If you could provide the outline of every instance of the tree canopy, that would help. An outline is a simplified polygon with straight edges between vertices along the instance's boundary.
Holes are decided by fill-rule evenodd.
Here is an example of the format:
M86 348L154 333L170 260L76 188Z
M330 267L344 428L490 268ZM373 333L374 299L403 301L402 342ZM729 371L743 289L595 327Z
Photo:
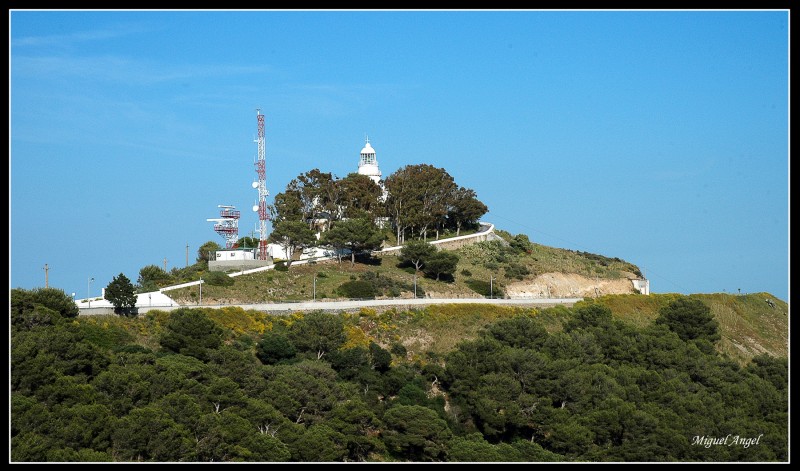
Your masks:
M11 293L10 386L10 460L17 462L259 462L364 461L387 462L547 462L552 461L601 462L767 462L788 460L788 360L764 354L743 366L716 350L704 348L710 341L705 310L695 303L671 303L662 310L663 319L688 318L702 321L682 336L665 321L635 325L615 310L593 301L542 310L444 306L408 311L343 313L303 312L272 316L235 307L151 311L140 317L71 316L64 295L51 291L38 303L35 290L13 289ZM482 318L483 324L462 324L476 330L462 338L452 338L452 327L468 321ZM444 351L421 350L420 342L450 344ZM712 439L726 440L728 445L705 445Z
M121 272L119 275L112 278L112 280L106 288L105 293L105 298L113 304L115 313L126 315L135 315L135 306L137 298L135 288L129 279Z

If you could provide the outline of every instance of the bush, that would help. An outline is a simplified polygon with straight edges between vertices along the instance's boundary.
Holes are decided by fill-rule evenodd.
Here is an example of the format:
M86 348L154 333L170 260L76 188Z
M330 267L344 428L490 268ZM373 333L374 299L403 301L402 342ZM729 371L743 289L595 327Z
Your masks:
M217 271L213 271L206 274L203 281L210 285L215 286L230 286L234 284L235 280L227 275L221 272Z
M288 271L288 268L285 261L280 261L275 263L274 268L276 271L280 271L284 272Z
M399 343L393 343L390 348L390 352L395 355L405 358L407 354L407 350L405 346L403 344Z
M526 275L530 274L530 270L524 265L517 263L510 263L504 268L506 277L522 280Z
M271 365L283 360L293 358L296 354L296 350L292 342L283 334L273 332L269 332L264 337L257 345L256 352L256 356L265 364Z
M461 275L467 277L471 277L472 275L471 271L467 270L468 269L464 269L460 271Z
M361 280L344 282L337 290L337 291L341 296L349 298L370 299L374 299L375 295L375 289L372 283Z
M59 313L62 317L73 318L78 316L79 310L72 297L66 294L63 290L54 288L37 288L32 291L33 301Z
M466 281L467 286L478 294L486 297L490 297L490 285L492 290L491 297L498 298L504 297L504 293L500 287L499 287L497 281L492 285L488 282L480 280L471 279L471 280Z

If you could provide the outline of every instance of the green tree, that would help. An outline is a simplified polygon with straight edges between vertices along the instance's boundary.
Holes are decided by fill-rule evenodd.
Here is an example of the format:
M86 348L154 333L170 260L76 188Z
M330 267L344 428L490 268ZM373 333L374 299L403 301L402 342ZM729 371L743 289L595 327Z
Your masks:
M347 455L346 439L343 434L332 429L324 424L316 424L310 426L295 443L296 457L299 461L308 462L333 462L343 460Z
M219 244L213 241L207 241L198 248L197 262L207 262L214 259L216 251L223 249Z
M121 419L113 433L114 453L122 461L180 461L193 460L194 440L188 430L174 421L163 411L155 406L152 405L132 410L129 414Z
M453 194L457 187L452 177L443 168L437 168L427 164L408 165L396 171L386 179L385 184L388 192L387 207L397 229L397 239L399 244L403 242L403 234L407 228L413 228L426 240L428 229L434 229L438 232L447 215L448 209L451 205Z
M451 206L450 205L447 217L456 228L456 236L460 235L460 229L464 226L468 226L474 224L488 211L488 207L483 203L477 199L475 191L467 188L460 187L453 191Z
M271 331L266 333L263 339L256 345L256 356L265 364L271 365L287 359L293 358L296 354L296 350L294 346L287 336L281 333Z
M424 241L416 240L404 245L400 252L400 262L413 264L417 273L423 267L428 259L436 252L436 248Z
M240 248L257 248L259 244L259 239L250 236L246 236L240 238L237 242L237 246Z
M287 190L286 192L276 194L274 198L274 204L268 207L273 224L288 220L300 221L304 221L303 206L298 191Z
M203 360L208 360L210 350L216 349L222 342L222 330L200 310L182 308L172 312L167 323L165 331L162 335L160 341L161 346L166 350L194 357Z
M72 297L66 294L63 290L55 288L37 288L32 291L34 303L40 304L59 313L63 318L73 318L78 316L79 310Z
M312 228L316 219L325 219L328 225L338 212L338 189L331 174L322 172L317 168L300 175L288 183L286 190L287 194L294 193L298 198L302 215L302 221L307 222L309 228Z
M404 405L397 405L389 409L385 414L383 419L386 426L384 433L384 441L390 451L401 458L417 461L436 461L444 459L446 452L446 445L452 436L446 422L437 415L433 410L417 405L408 406Z
M351 255L351 266L354 266L356 252L357 253L367 250L374 250L379 248L384 239L383 234L371 220L364 218L350 219L339 221L328 231L323 234L323 240L335 247L341 262L341 248L349 248Z
M314 244L316 240L314 234L303 221L284 220L275 224L269 238L271 242L279 244L284 250L287 256L287 268L291 265L293 256L296 250L301 250Z
M380 200L382 193L380 186L367 176L356 173L352 173L335 183L339 186L340 202L342 209L342 217L347 218L354 218L363 217L367 215L374 217L379 215L380 209Z
M425 266L424 271L429 276L435 275L435 279L438 281L441 275L452 275L456 270L459 259L458 255L454 253L442 250L439 250L430 255L425 261Z
M122 272L117 276L112 278L112 280L106 288L105 293L105 298L113 304L115 313L128 316L136 315L135 305L137 299L134 286L128 278Z
M36 302L36 298L34 292L18 288L10 290L10 316L12 329L30 329L34 327L41 326L52 325L58 323L62 317L59 312ZM74 302L70 301L77 312L77 307Z
M681 297L663 308L659 312L659 316L656 320L656 324L665 324L684 341L703 339L713 344L720 339L719 324L714 318L709 307L699 300L687 297Z
M308 351L316 353L318 359L322 358L326 353L337 350L346 341L346 335L344 331L344 322L340 316L319 311L314 311L304 315L302 319L295 321L291 326L289 332L289 338L299 351Z
M171 278L169 274L165 272L162 268L156 265L148 265L141 268L139 272L139 277L137 281L140 292L154 291L158 289L158 287L171 281Z
M379 438L379 432L382 428L382 424L373 411L360 399L354 397L336 405L331 412L326 423L332 429L342 434L347 451L347 459L355 461L367 461L371 455L383 453L386 449L384 444Z

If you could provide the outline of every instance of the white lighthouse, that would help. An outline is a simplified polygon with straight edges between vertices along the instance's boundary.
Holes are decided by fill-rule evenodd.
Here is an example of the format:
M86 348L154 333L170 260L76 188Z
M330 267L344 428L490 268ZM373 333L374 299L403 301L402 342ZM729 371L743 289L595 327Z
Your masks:
M358 174L367 176L375 182L375 183L380 185L382 175L377 162L375 150L372 147L367 136L364 148L360 151L360 158L358 170Z

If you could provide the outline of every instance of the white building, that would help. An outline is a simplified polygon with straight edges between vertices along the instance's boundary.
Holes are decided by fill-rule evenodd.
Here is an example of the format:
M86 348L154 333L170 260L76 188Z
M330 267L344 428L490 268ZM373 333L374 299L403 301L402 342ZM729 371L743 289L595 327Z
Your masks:
M256 249L234 249L232 250L220 250L216 251L215 258L216 261L222 261L255 260L254 251Z
M382 191L381 200L383 203L387 200L388 193L384 186L382 178L382 174L379 168L375 150L371 145L368 137L367 136L365 146L361 149L359 164L357 173L368 177L380 187Z
M382 174L379 168L375 151L372 147L367 136L365 145L360 154L360 158L358 170L358 174L367 176L377 184L382 186L381 180Z

